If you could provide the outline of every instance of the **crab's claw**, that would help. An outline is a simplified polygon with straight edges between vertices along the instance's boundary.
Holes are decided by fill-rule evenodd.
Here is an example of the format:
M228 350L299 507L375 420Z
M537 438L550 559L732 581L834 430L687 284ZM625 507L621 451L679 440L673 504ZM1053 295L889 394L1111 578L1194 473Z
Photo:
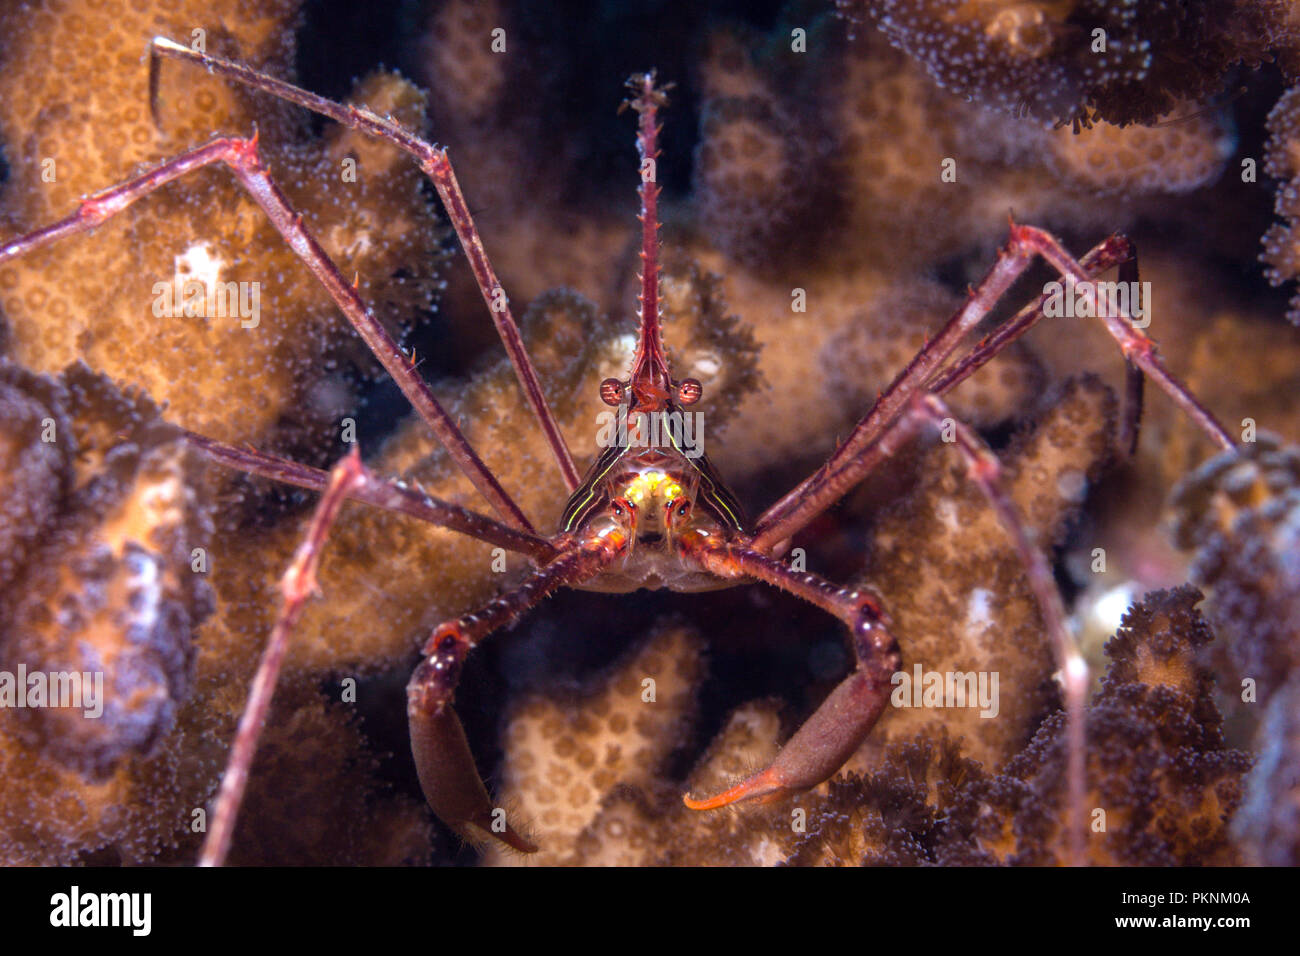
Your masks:
M684 805L693 810L713 810L735 803L747 800L758 800L780 796L788 787L772 767L746 779L713 797L697 799L688 794L683 796Z
M489 794L478 773L460 721L451 707L427 708L421 706L417 695L411 694L408 703L408 715L413 756L422 789L430 806L438 817L468 841L474 843L481 842L483 836L494 838L521 852L534 853L538 847L509 825L504 810L493 807Z
M695 810L710 810L747 800L774 800L788 793L809 789L828 779L847 762L869 734L889 701L889 676L898 665L898 654L891 637L880 641L891 648L886 652L869 658L870 663L846 677L781 750L770 766L713 797L702 799L684 796L686 806Z

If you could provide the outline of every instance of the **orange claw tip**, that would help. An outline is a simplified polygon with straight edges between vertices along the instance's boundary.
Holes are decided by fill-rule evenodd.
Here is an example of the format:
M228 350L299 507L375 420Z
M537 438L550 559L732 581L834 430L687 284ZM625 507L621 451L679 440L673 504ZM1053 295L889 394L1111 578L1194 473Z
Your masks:
M784 786L771 767L712 797L704 799L695 799L689 794L683 795L683 801L688 808L694 810L708 810L717 809L740 801L777 796Z
M683 803L691 810L707 810L716 809L726 805L733 801L727 798L727 793L725 792L714 797L701 800L694 799L690 794L683 794Z

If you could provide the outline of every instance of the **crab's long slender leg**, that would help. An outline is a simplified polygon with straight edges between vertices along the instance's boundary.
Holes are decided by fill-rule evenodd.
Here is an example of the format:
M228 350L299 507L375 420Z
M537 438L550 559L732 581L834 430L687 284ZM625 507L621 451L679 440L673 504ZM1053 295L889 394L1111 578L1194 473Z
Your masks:
M861 453L906 406L909 400L935 376L967 335L992 309L1030 263L1032 254L1010 243L1000 251L994 264L977 286L969 291L967 301L923 347L895 378L824 465L767 509L755 523L756 545L764 551L797 531L845 494L853 486L827 488L827 480L847 462L858 460Z
M892 675L902 667L898 646L876 601L866 593L838 587L813 574L797 571L756 549L745 540L727 540L694 531L680 540L684 553L723 579L747 577L760 580L812 603L846 623L857 666L834 690L780 751L770 766L721 793L707 799L684 798L688 807L699 810L712 809L743 800L769 798L815 786L833 775L856 751L884 711L890 695Z
M1124 413L1120 428L1118 440L1119 445L1125 455L1131 457L1136 454L1139 440L1139 429L1144 403L1145 378L1140 367L1126 359L1125 365L1126 379L1123 403Z
M1065 610L1046 557L1032 541L1014 503L1001 482L999 461L975 431L955 417L943 401L932 393L914 399L909 415L940 426L951 423L955 445L966 460L969 477L977 484L996 512L1005 532L1009 535L1024 566L1050 642L1064 688L1068 761L1066 787L1067 792L1066 827L1068 834L1070 859L1073 865L1083 865L1087 818L1085 812L1085 707L1089 676L1088 666L1067 626Z
M350 489L348 497L372 506L407 515L422 521L465 534L543 562L555 557L555 549L547 539L519 531L472 510L434 497L403 482L382 479L367 471L363 481ZM328 472L252 449L231 445L184 430L185 440L213 461L226 467L310 490L325 491L331 478Z
M861 456L916 395L928 389L927 382L949 388L961 379L936 381L941 369L965 335L987 315L996 302L1039 254L1062 275L1071 277L1130 362L1155 381L1216 444L1229 449L1234 443L1224 428L1164 366L1151 339L1133 325L1132 317L1125 311L1113 315L1098 301L1089 270L1069 256L1052 236L1034 227L1012 224L1010 241L999 252L997 261L981 283L970 292L966 303L895 379L827 462L760 516L755 529L756 546L765 551L797 532L847 493L878 461L877 456ZM976 348L979 356L963 374L968 374L1041 318L1044 296L1017 316L1018 331L1001 335L996 333ZM1109 237L1093 251L1098 261L1119 264L1133 257L1130 242L1119 235ZM1129 396L1135 394L1130 375Z
M1044 259L1061 275L1073 279L1079 293L1089 302L1093 315L1101 321L1118 344L1125 357L1156 383L1211 440L1225 450L1234 448L1236 444L1226 430L1181 382L1167 370L1158 356L1155 342L1133 323L1133 318L1126 309L1121 309L1118 314L1099 301L1096 289L1080 265L1057 239L1042 229L1018 224L1012 226L1012 242L1029 249Z
M235 823L245 790L249 771L291 635L307 598L317 591L316 572L326 537L344 501L355 487L364 482L366 474L356 447L331 472L328 487L318 504L306 534L281 582L283 601L279 615L264 651L237 730L216 800L211 827L204 842L199 861L200 866L221 866L227 856Z
M570 492L577 488L580 479L571 454L547 402L506 297L485 250L445 149L430 144L390 118L380 116L367 109L333 102L229 60L195 51L163 37L154 37L150 47L150 101L156 117L159 56L200 65L221 76L295 104L383 140L413 156L438 193L475 276L478 285L526 397L537 418Z
M292 249L323 286L469 479L509 525L532 534L534 528L472 447L402 351L304 225L259 158L256 133L252 138L224 137L170 159L147 172L82 200L77 212L59 222L0 245L0 263L73 233L89 230L160 187L198 169L218 162L226 165L261 208Z
M625 553L627 540L616 531L607 535L561 541L559 556L535 572L521 585L488 603L476 612L438 626L423 647L423 657L408 683L408 716L414 761L425 797L439 818L466 837L472 827L526 853L537 848L505 820L503 812L496 815L486 788L479 775L461 725L451 704L464 661L472 649L489 633L511 625L557 589L575 586L593 577Z
M1049 293L1045 292L1012 318L1000 325L961 359L948 367L931 382L929 390L938 395L946 394L997 355L1012 341L1033 328L1044 316L1043 308ZM1133 289L1140 279L1136 248L1127 237L1116 235L1087 253L1078 263L1089 279L1095 279L1112 266L1118 265L1120 283ZM1140 367L1125 359L1126 377L1123 415L1119 439L1120 448L1130 455L1135 451L1143 404L1144 376Z

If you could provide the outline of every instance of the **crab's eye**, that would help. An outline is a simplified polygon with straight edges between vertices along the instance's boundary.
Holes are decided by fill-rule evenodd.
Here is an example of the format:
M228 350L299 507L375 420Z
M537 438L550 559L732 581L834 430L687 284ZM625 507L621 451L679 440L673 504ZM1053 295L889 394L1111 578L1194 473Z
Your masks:
M682 517L686 516L689 510L689 503L684 502L678 507L677 512L678 516Z
M678 385L678 401L683 405L692 405L699 401L702 395L702 385L697 379L691 378L687 378Z
M619 517L623 517L624 511L622 505L617 502L613 502L613 512L615 516Z
M623 398L624 390L624 384L619 380L615 378L607 378L600 383L600 394L602 401L611 406L616 406L620 404Z

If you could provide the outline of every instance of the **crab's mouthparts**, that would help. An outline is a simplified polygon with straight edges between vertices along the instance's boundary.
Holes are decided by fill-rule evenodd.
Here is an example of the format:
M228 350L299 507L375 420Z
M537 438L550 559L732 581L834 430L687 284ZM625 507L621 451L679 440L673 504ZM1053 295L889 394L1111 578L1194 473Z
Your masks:
M661 543L665 536L659 532L650 532L638 535L637 540L638 544L653 545Z

